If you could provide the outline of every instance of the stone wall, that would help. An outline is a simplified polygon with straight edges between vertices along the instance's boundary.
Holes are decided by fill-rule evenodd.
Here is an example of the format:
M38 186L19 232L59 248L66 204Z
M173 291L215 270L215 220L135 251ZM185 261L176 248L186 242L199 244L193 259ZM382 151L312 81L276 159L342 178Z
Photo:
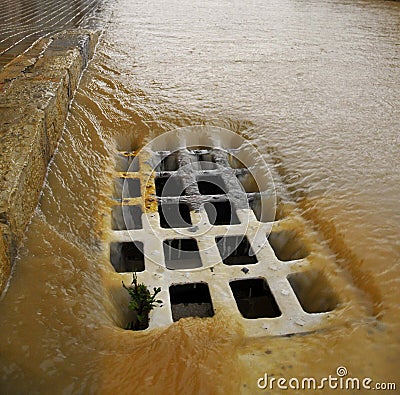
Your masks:
M98 39L98 32L84 30L62 31L41 40L27 52L17 57L0 72L0 293L4 290L10 275L13 262L27 226L37 205L45 178L48 164L53 155L63 130L69 106L79 82L80 77L93 53Z

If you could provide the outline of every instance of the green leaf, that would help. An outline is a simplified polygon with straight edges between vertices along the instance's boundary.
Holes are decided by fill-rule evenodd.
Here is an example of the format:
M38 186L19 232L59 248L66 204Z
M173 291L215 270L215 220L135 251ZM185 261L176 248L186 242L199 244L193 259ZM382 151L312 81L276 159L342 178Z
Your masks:
M151 310L158 306L156 305L164 302L161 300L155 300L156 295L161 292L161 287L153 288L153 293L151 294L146 285L142 283L138 283L136 271L135 273L134 271L131 285L129 287L125 286L124 282L122 280L122 285L124 289L126 289L130 296L129 306L128 304L129 309L135 311L137 314L137 321L140 323L147 317ZM131 322L128 329L135 330L139 329L138 325Z

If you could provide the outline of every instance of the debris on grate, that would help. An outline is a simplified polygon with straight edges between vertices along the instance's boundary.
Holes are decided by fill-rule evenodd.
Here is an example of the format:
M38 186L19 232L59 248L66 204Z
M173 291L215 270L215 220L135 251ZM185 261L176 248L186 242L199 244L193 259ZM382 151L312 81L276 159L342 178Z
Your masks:
M269 287L265 279L256 278L252 279L238 280L230 282L230 286L238 308L243 317L248 319L265 318L275 318L281 316L281 312Z
M214 315L214 311L208 286L206 283L189 283L185 284L172 285L169 289L170 293L170 298L173 321L177 321L182 318L189 317L211 317Z
M145 266L143 250L143 243L136 241L134 242L114 242L110 244L110 258L111 262L115 269L118 273L131 272L140 272L145 270Z
M311 270L312 271L292 273L288 276L288 280L294 291L304 311L308 313L322 313L334 310L338 304L338 299L326 278L319 271Z
M216 240L218 248L224 264L227 265L243 265L256 264L258 261L256 256L253 252L249 242L246 236L226 236L224 237L217 237Z
M186 239L173 239L165 240L163 243L165 262L166 267L171 270L192 269L202 267L202 263L201 258L199 252L198 245L196 240L191 238Z

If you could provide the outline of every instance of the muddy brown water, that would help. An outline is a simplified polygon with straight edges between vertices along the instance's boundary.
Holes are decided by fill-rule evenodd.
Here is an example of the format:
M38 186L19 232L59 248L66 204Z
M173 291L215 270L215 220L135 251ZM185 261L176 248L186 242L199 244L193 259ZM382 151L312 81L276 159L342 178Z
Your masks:
M115 3L114 12L94 59L81 82L57 154L52 162L41 200L16 263L10 286L0 303L0 392L5 394L88 393L99 394L166 393L199 393L204 394L257 393L256 380L265 373L279 377L325 377L336 372L337 366L345 366L352 377L371 377L374 381L399 383L399 184L400 75L399 71L400 3L388 1L259 1L150 1L137 4L122 0ZM119 275L114 272L102 249L109 237L109 207L116 145L135 148L171 128L201 123L226 127L252 139L279 176L278 192L288 201L296 204L301 213L328 243L340 266L347 268L352 285L363 292L371 314L365 321L342 325L301 336L245 339L242 328L221 314L209 319L184 319L167 328L145 333L133 333L122 330L123 315L120 307L124 301Z

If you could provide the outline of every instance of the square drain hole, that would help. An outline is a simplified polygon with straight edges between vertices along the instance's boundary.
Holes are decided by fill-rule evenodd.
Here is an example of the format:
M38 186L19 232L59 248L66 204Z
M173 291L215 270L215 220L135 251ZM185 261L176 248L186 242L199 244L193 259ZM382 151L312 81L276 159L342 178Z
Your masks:
M312 271L293 273L288 276L288 280L294 291L304 311L308 313L320 313L332 311L336 308L339 302L337 296L333 291L327 279L319 271L311 270Z
M199 253L197 241L194 239L188 238L190 239L171 239L163 241L163 247L166 267L171 270L192 269L202 267L202 263L201 258Z
M177 321L182 318L189 317L212 317L214 313L213 307L209 290L207 283L190 283L188 284L171 285L169 289L170 293L170 298L173 321Z
M267 318L275 318L281 316L281 312L269 287L265 279L257 278L253 279L239 280L230 282L230 286L239 310L243 317L248 319Z
M271 232L269 235L268 240L277 258L282 261L298 260L306 257L310 254L307 249L297 234L294 230L284 230L276 232Z
M280 211L276 209L274 195L266 196L262 197L258 195L259 196L253 196L248 199L249 206L252 210L258 221L263 222L271 222L279 219Z
M188 205L183 203L166 203L158 205L158 210L160 218L160 226L163 228L178 228L191 227L192 225L190 214L190 210Z
M197 178L197 182L200 194L205 195L218 195L226 193L225 189L226 189L223 179L220 175L202 175Z
M155 179L156 195L160 197L163 196L179 196L183 194L184 188L183 183L180 177L171 176L169 177L158 177Z
M115 165L115 170L119 172L138 172L139 170L139 164L138 160L135 160L135 157L131 155L127 155L119 154L116 156Z
M133 206L113 206L111 216L111 226L113 230L125 230L142 229L142 220L141 218L142 214L142 210L140 206L137 205Z
M156 171L160 172L169 171L174 171L178 170L178 158L176 153L166 155L156 167Z
M228 201L226 202L208 202L203 205L207 213L208 217L210 223L214 225L231 225L240 224L239 217L238 219L234 205Z
M135 178L121 178L123 177L115 179L114 185L114 197L119 199L124 198L133 198L141 196L140 185L140 180Z
M243 189L246 193L259 193L260 191L256 181L254 177L251 173L247 173L245 174L237 175L237 177Z
M140 272L145 270L144 256L143 251L143 243L136 241L134 242L114 242L110 244L110 259L113 266L118 273L131 272Z
M224 264L227 265L243 265L256 264L258 261L256 256L253 252L249 242L246 236L227 236L225 237L217 237L216 240L218 248Z

